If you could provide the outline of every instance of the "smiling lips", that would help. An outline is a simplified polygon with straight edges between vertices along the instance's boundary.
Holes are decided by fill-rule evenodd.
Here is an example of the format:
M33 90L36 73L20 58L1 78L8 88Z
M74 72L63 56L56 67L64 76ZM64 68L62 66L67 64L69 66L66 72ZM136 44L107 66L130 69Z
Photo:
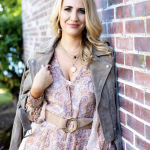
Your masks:
M73 28L76 28L80 25L78 24L68 24L69 26Z

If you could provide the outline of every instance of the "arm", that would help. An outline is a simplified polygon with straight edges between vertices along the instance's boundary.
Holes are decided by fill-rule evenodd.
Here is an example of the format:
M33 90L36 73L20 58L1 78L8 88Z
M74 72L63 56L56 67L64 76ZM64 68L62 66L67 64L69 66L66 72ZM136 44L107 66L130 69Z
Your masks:
M34 121L40 116L41 108L42 110L42 105L44 98L44 96L43 95L37 98L36 98L31 95L31 91L30 93L29 91L27 101L25 109L28 115L29 120Z
M33 81L32 87L31 87L26 101L26 105L25 109L28 115L29 120L34 121L36 121L40 115L41 110L43 105L44 97L44 90L53 82L52 75L50 73L50 69L49 71L46 67L42 66L43 67L37 70L38 69L36 69L38 65L34 60L34 65L32 62L29 67L31 72L30 79L31 80ZM29 82L25 82L25 86L23 87L28 86L28 84ZM26 78L27 81L30 80Z

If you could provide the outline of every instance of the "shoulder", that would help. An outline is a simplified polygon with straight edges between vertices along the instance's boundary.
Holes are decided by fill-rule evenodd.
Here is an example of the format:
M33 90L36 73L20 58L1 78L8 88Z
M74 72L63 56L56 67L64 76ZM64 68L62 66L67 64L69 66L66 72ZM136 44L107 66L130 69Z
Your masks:
M40 45L35 47L34 52L39 53L44 53L52 50L53 47L58 39L57 37L53 37L49 38L46 42L41 43Z
M57 37L53 37L49 38L46 42L44 42L37 46L36 45L33 51L32 51L29 57L26 62L27 64L27 68L28 66L28 64L29 60L34 59L34 60L38 60L40 58L41 60L43 56L44 57L49 54L53 52L53 47L54 49L53 45L54 46L58 39Z
M42 43L37 46L35 46L33 51L31 53L27 61L31 59L36 59L36 58L46 54L47 53L52 51L53 49L54 44L55 44L58 39L57 37L52 37L50 38L46 41Z
M97 50L96 48L93 48L93 53L94 57L95 57L102 60L112 64L114 64L115 56L114 48L106 43L105 42L106 47L107 45L109 49L109 53L107 53L104 51Z

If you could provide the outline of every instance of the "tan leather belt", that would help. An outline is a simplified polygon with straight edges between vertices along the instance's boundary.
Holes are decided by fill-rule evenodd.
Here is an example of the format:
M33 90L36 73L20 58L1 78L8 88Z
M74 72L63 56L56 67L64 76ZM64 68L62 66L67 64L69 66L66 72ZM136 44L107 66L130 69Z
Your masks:
M86 118L80 119L72 118L64 119L52 114L52 113L48 111L47 110L45 115L46 121L47 121L61 128L64 132L69 133L71 133L79 129L91 129L92 125L93 118ZM70 121L71 121L73 127L72 130L69 130L67 127L67 122Z

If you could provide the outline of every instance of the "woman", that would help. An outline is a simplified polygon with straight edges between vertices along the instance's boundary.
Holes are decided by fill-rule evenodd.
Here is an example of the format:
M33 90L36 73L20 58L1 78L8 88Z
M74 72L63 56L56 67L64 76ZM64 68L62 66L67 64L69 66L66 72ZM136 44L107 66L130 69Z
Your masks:
M29 118L32 122L32 134L27 133L25 138L22 141L19 150L25 149L26 150L71 150L77 149L78 150L110 149L109 150L121 149L121 138L120 133L116 131L117 125L117 119L115 101L115 90L114 61L113 52L111 53L108 46L98 40L102 31L102 29L96 10L94 0L78 0L74 1L66 0L56 0L51 18L51 22L52 28L56 36L40 46L36 49L31 58L35 59L38 64L43 64L40 69L35 75L32 86L30 90L25 90L30 73L32 79L32 68L30 71L26 71L26 79L23 81L25 86L22 93L28 93L26 107L25 107ZM29 68L32 66L29 60Z

